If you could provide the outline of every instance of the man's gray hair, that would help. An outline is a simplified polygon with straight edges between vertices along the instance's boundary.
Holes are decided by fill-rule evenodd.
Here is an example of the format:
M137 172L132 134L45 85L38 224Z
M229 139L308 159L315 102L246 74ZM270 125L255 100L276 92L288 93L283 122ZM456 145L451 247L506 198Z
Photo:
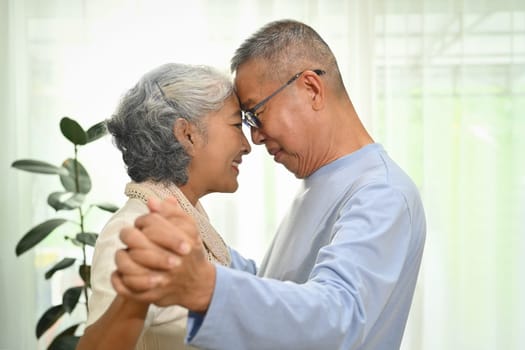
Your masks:
M268 66L268 79L274 79L285 81L292 75L306 69L321 69L326 71L326 75L334 81L338 87L344 89L340 72L334 55L329 46L315 30L306 24L293 20L278 20L265 25L242 43L232 58L230 68L232 73L236 72L243 63L253 59L260 60Z
M188 179L187 168L190 161L190 157L174 135L174 123L179 118L183 118L198 127L201 132L206 133L203 117L222 108L226 99L232 95L233 91L231 80L227 75L207 66L168 63L154 69L144 75L135 86L123 96L114 115L106 121L108 130L112 134L115 144L122 153L123 160L127 168L127 172L131 179L136 182L151 180L168 184L184 185Z

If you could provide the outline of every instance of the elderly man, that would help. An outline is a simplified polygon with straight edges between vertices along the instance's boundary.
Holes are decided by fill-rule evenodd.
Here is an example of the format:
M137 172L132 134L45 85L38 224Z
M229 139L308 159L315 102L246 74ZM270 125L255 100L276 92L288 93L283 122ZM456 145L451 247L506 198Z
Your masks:
M173 201L150 203L151 214L137 219L135 227L122 230L121 239L129 248L116 253L117 270L111 278L118 293L134 299L161 305L182 305L190 310L186 341L195 346L207 349L399 349L407 319L422 257L426 232L425 215L417 188L403 171L371 137L362 124L345 89L336 60L328 45L311 27L291 19L268 23L244 42L237 50L231 64L244 122L250 127L253 143L265 145L270 155L303 182L300 190L280 226L259 270L233 250L231 268L207 262L195 226Z

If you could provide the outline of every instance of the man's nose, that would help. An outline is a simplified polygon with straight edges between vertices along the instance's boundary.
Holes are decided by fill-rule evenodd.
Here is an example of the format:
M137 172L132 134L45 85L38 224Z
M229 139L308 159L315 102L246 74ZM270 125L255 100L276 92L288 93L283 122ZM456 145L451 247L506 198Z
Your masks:
M265 137L260 128L251 127L250 129L251 131L251 137L254 144L259 145L263 144L265 140Z

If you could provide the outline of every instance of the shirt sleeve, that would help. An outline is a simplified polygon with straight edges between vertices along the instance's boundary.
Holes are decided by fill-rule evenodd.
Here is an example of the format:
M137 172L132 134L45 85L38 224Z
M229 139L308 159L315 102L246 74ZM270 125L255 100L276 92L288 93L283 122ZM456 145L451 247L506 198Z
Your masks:
M190 344L208 349L357 349L375 324L399 280L409 249L411 237L411 220L407 203L401 194L385 184L371 184L362 188L341 207L334 225L326 229L333 239L319 251L315 265L307 282L302 284L257 277L249 273L217 266L216 283L210 306L205 316L190 314L187 338Z
M230 249L231 262L230 267L234 269L244 271L253 274L257 274L257 268L256 264L253 260L245 258L235 250L231 248Z

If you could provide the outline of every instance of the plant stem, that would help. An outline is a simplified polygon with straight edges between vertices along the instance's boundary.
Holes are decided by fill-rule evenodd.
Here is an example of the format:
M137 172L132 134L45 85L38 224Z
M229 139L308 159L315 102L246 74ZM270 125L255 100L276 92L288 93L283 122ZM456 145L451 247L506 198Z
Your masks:
M74 146L74 159L75 177L74 175L75 181L75 186L76 194L80 192L79 176L78 155L78 149L76 143ZM86 315L90 314L89 313L88 298L88 286L87 282L84 282L83 291L85 299ZM79 206L78 208L80 219L80 227L81 233L84 233L84 215L82 210L82 206ZM82 248L83 260L82 265L85 269L87 265L86 250L86 244L82 242Z

